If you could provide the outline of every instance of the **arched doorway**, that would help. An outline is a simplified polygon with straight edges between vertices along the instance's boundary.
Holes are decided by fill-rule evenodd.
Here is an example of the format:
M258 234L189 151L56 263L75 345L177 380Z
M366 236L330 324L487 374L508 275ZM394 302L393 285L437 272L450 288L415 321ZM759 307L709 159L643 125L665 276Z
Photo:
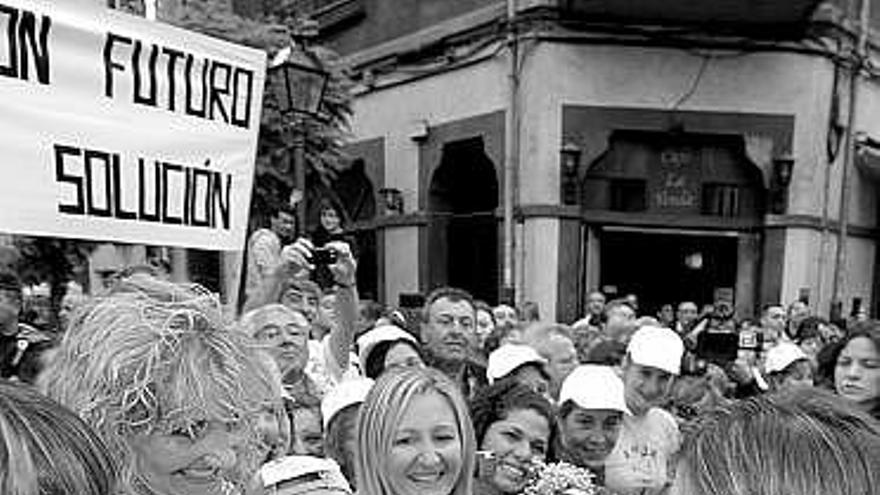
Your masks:
M431 215L428 252L429 276L431 288L443 285L456 286L469 291L477 298L493 303L497 302L498 286L498 221L496 215L499 185L494 164L485 151L483 138L476 137L446 143L443 148L440 164L434 172L430 183L429 194L429 208Z
M640 313L653 315L663 304L693 301L700 305L726 299L744 309L753 305L760 254L756 231L766 209L767 193L761 172L747 157L743 137L734 135L696 134L672 132L615 131L610 137L607 150L587 168L581 184L581 202L593 248L589 254L598 258L599 278L582 284L589 289L597 286L613 298L631 293L640 296Z

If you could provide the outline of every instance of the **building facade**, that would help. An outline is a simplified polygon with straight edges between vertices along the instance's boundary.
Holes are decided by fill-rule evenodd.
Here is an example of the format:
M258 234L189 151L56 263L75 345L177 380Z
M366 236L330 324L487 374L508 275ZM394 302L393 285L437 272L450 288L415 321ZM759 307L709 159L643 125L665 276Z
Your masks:
M340 52L358 80L351 153L379 206L354 225L375 249L371 258L376 298L395 305L401 294L423 293L443 284L462 286L492 304L505 298L538 301L543 316L571 322L582 314L586 293L597 288L611 295L638 294L647 313L668 302L732 300L741 316L752 314L760 305L804 299L825 316L834 305L845 315L862 308L877 314L877 195L872 156L880 135L880 97L872 38L859 36L863 26L880 26L880 6L845 1L713 2L711 10L686 1L468 0L310 0L300 5L320 22L322 42Z

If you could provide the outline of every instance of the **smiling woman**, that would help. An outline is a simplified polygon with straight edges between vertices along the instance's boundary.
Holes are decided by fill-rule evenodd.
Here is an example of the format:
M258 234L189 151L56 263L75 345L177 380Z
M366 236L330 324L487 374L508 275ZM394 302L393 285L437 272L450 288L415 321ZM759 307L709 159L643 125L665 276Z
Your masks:
M512 494L521 492L528 480L528 476L536 461L553 461L555 456L552 450L556 439L557 423L553 407L545 398L526 386L510 379L506 379L480 390L470 404L474 427L480 451L474 494L485 495Z
M127 495L217 495L243 492L268 450L256 425L261 410L279 394L261 368L256 352L242 333L231 331L223 318L219 300L201 287L170 284L140 274L124 280L106 297L95 301L75 315L46 377L48 395L70 408L100 433L122 471L115 493Z
M390 370L382 375L368 395L358 415L357 430L356 482L360 495L470 495L475 461L475 443L473 429L459 388L439 371L429 368L401 368Z

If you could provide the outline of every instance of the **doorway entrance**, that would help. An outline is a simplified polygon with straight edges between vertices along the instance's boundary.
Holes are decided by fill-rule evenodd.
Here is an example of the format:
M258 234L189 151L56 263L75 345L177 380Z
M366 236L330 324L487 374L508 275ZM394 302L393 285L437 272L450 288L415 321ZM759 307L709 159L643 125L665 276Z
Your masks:
M450 285L467 290L475 297L493 304L497 301L498 283L498 221L495 214L498 204L498 183L495 165L486 153L482 136L450 142L444 145L440 164L433 174L429 191L429 206L431 213L431 222L429 226L429 288Z
M602 232L600 241L601 263L600 277L602 290L612 293L611 297L620 297L632 293L638 296L640 305L639 312L644 315L655 315L663 304L677 304L683 301L694 301L699 307L713 302L717 295L732 298L735 291L737 272L737 235L692 234L685 232L666 232L615 230L607 229Z

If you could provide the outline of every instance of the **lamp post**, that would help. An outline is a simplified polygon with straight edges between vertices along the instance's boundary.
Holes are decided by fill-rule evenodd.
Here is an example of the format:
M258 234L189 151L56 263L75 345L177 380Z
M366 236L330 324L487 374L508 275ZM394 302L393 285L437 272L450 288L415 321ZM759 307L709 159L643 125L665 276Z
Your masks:
M278 52L269 65L268 72L269 88L278 104L288 143L293 152L289 154L296 177L296 187L302 191L302 198L297 206L297 220L299 233L304 235L306 227L306 177L307 165L304 154L305 138L305 117L316 117L330 76L316 55L307 48L306 39L315 35L313 25L306 21L304 29L292 29L290 44Z

